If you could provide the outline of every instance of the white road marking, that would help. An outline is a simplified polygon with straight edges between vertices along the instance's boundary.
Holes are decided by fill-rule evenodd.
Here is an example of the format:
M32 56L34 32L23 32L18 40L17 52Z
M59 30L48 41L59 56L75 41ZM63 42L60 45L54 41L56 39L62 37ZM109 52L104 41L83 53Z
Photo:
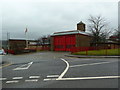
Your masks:
M56 80L56 78L53 78L49 79L45 79L42 81L45 81Z
M74 78L67 78L55 79L58 80L87 80L100 79L111 79L120 78L120 76L101 76L99 77L86 77Z
M45 79L42 81L48 81L52 79L50 79Z
M40 76L31 76L28 78L40 78Z
M94 59L76 59L78 60L74 59L76 60L70 60L67 62L71 62L82 61L90 61ZM95 58L94 60L96 60ZM72 57L72 59L73 59L73 58Z
M73 65L69 67L78 67L91 65L98 65L103 64L110 63L112 62L102 62L100 63L95 63L87 64L77 65Z
M25 69L28 69L33 64L33 62L30 62L30 63L23 65L12 70L25 70ZM27 66L26 66L27 65ZM26 66L26 67L25 66Z
M69 64L65 59L61 58L61 60L63 60L67 65L66 69L64 70L62 74L57 78L60 79L65 75L65 74L68 70L69 68Z
M5 83L18 83L20 81L8 81Z
M6 80L8 78L0 78L0 81Z
M25 80L25 82L37 82L39 80L37 79L34 79L30 80Z
M49 75L46 77L59 77L59 75Z
M13 79L23 79L23 77L13 77Z

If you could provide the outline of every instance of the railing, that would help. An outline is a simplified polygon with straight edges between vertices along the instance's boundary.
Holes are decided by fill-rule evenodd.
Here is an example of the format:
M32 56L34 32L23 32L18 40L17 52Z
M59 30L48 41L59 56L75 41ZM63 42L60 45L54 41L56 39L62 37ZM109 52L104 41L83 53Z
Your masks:
M42 51L46 50L44 51L49 51L50 49L50 47L42 47L40 48L29 48L26 50L27 49L22 49L18 50L20 49L16 50L18 49L14 50L5 50L5 52L11 54L15 54L27 52L36 52L38 50Z
M6 53L15 54L14 50L5 50Z
M48 50L49 52L50 48L51 47L42 47L42 50Z

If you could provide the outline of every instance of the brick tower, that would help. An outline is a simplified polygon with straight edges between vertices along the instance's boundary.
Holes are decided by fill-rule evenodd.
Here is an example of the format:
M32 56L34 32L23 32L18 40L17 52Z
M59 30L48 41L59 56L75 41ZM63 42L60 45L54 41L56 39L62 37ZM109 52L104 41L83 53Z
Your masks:
M78 23L77 26L77 30L84 31L85 33L85 25L82 21Z

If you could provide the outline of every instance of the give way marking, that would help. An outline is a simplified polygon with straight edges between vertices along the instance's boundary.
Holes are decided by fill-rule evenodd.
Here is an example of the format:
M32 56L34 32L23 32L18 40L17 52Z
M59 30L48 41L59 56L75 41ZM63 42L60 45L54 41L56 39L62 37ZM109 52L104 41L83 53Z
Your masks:
M116 79L120 78L120 76L99 76L97 77L84 77L72 78L67 78L55 79L58 80L88 80L101 79Z
M82 77L70 78L62 78L58 79L60 78L54 79L56 78L50 79L44 79L44 81L55 80L59 81L66 80L91 80L104 79L116 79L120 78L120 76L99 76L97 77Z
M12 70L25 70L29 68L33 63L34 62L29 62L31 63L25 64L23 65Z

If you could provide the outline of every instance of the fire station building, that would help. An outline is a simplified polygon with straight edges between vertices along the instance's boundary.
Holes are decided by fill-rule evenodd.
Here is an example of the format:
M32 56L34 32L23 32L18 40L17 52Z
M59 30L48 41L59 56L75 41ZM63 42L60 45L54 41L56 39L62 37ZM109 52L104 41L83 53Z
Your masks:
M51 35L51 50L54 51L73 51L71 50L77 47L90 47L91 37L89 34L90 33L84 32L86 31L85 26L85 25L82 21L78 23L77 26L77 30L66 31L60 32L56 32L52 34L54 35Z

